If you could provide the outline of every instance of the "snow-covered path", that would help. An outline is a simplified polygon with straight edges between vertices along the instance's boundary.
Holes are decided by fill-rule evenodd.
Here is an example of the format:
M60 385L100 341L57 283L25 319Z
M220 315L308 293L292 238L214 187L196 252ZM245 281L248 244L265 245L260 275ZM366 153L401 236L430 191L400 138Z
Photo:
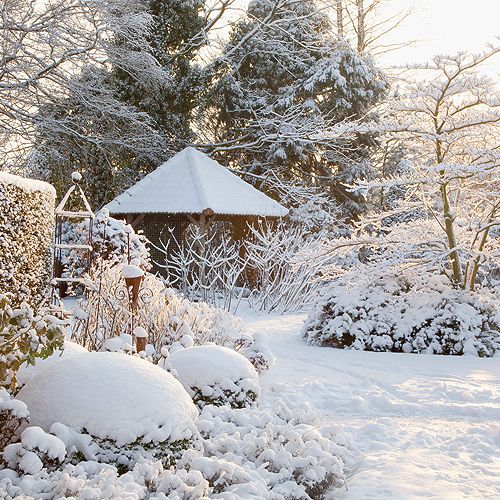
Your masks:
M240 314L247 324L250 332L267 332L269 344L276 358L276 365L262 379L266 399L282 398L291 406L308 402L327 420L338 425L346 434L358 458L358 463L348 483L348 489L341 497L348 499L392 498L481 499L500 498L500 358L487 359L347 351L306 345L299 335L304 315L269 316L246 312Z

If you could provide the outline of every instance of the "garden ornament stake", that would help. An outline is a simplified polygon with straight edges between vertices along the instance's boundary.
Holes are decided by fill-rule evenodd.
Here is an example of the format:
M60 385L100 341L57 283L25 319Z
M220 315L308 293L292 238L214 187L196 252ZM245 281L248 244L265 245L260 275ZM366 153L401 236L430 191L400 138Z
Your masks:
M122 274L125 284L126 293L120 285L115 291L115 295L120 301L128 297L128 304L130 315L130 333L136 344L136 352L144 351L147 341L147 332L141 327L135 327L137 318L140 314L140 310L139 306L147 303L151 300L153 293L151 289L143 286L144 280L144 271L138 266L139 262L134 258L130 263L122 265Z
M128 293L129 303L132 311L135 312L137 309L139 297L139 293L144 275L144 272L141 268L134 264L128 264L123 266L122 272L127 290Z

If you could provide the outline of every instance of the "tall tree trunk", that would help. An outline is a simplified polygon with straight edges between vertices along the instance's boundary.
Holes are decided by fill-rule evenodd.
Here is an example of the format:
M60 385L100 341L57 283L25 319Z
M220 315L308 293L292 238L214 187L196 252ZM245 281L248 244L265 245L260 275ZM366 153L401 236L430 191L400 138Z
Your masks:
M337 31L339 36L343 36L344 34L343 10L344 9L343 4L343 0L336 0L336 5L337 27Z
M475 283L481 261L481 255L478 255L471 261L468 262L466 266L464 281L464 288L473 291L475 288ZM494 222L497 210L500 205L499 201L493 208L485 223L485 227L482 232L478 232L472 246L475 244L477 236L481 235L478 248L478 253L480 254L483 250L487 241L491 224Z
M441 183L440 190L443 207L443 215L446 235L448 243L449 256L452 272L452 281L457 285L462 285L462 272L455 234L454 220L455 216L452 212L449 200L448 191L448 185L445 178L445 170L439 171ZM436 149L436 160L438 166L444 161L444 155L441 141L438 138L435 143ZM436 131L440 133L441 129L438 125L436 118L434 119ZM438 109L436 109L435 116L438 114Z
M453 222L454 222L454 216L452 213L449 201L447 185L444 181L440 188L443 205L443 212L446 236L447 236L449 252L449 257L452 269L452 280L459 286L462 282L462 272L460 262L459 253L458 253L456 240ZM442 176L444 176L444 172L442 172Z
M364 0L357 0L357 49L360 54L364 53L365 47L365 19L364 4Z

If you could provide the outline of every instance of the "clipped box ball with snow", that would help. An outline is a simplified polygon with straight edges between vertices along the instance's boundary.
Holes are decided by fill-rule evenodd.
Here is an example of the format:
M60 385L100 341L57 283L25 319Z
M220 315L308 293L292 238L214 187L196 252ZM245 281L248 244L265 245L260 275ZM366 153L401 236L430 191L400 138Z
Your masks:
M48 431L54 422L59 422L78 431L91 435L100 449L97 458L102 461L115 462L129 468L141 457L160 459L166 466L174 463L184 449L191 445L197 438L195 423L198 413L190 397L179 382L170 374L145 360L119 353L101 352L92 352L68 357L48 367L28 382L16 397L26 403L30 411L30 424L39 426Z
M170 365L177 373L177 377L192 397L194 402L201 408L208 404L219 406L227 405L237 409L252 405L257 399L260 394L260 386L258 380L258 374L253 366L245 357L230 349L215 345L204 345L183 349L173 353L169 358Z

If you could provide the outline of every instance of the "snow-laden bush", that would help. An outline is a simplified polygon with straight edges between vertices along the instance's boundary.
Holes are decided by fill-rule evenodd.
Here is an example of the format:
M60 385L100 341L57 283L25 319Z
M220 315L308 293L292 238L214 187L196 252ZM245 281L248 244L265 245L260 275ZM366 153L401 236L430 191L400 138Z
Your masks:
M246 240L236 241L219 226L211 227L207 234L196 227L188 232L184 242L174 242L173 230L168 241L156 248L164 254L164 262L158 264L165 269L169 285L181 291L184 296L192 300L200 300L235 313L242 301L248 301L254 309L270 312L285 312L305 309L312 301L321 287L321 282L318 278L318 267L310 256L318 249L319 233L313 234L308 226L300 223L292 224L282 222L271 224L260 223L255 226L249 226Z
M9 393L4 388L0 388L0 452L2 452L5 447L16 440L16 433L22 426L26 425L29 419L29 413L26 405L21 401L13 399Z
M63 232L61 237L62 243L70 245L88 245L89 229L91 223L91 231L93 259L109 260L113 262L136 259L142 268L147 269L151 267L150 255L146 238L142 235L135 233L134 229L124 221L112 218L105 208L96 213L92 220L85 220L78 223L67 222L63 226ZM63 270L65 276L80 276L87 268L88 255L86 250L72 249L64 255Z
M158 356L163 346L182 345L200 345L210 342L238 350L255 364L260 371L268 368L272 362L272 358L260 339L256 339L244 333L244 326L242 321L226 311L212 306L204 302L192 302L182 297L172 289L166 288L163 282L150 273L145 273L142 282L138 308L136 312L135 325L139 325L146 330L150 342ZM109 262L99 261L86 281L87 289L86 298L81 300L78 308L75 312L77 319L74 324L72 339L91 350L110 350L108 340L117 338L124 333L130 332L131 318L127 295L123 285L123 277L120 265L114 265ZM116 293L121 289L123 293Z
M481 356L493 356L496 350L500 348L500 316L498 291L482 289L473 293L454 288L444 276L426 275L417 276L413 274L404 273L399 276L368 282L361 280L351 286L335 286L323 300L319 302L309 315L304 325L303 334L310 343L342 348L351 348L363 350L455 355L470 354Z
M199 408L203 408L207 404L219 406L228 405L234 408L241 408L254 405L260 393L260 389L257 372L251 363L245 357L231 349L215 345L202 345L179 350L167 358L177 377Z
M50 184L20 177L0 172L0 289L2 293L13 292L17 303L28 302L32 305L39 303L47 294L51 277L52 267L52 252L51 248L53 233L54 217L55 189Z
M157 264L163 269L166 281L172 287L180 291L182 295L190 300L202 301L235 314L244 296L248 294L245 275L248 262L242 255L243 242L235 241L228 230L230 226L226 223L219 221L210 224L203 230L194 224L190 224L184 234L182 241L178 241L174 233L174 228L169 228L166 240L160 240L157 249L163 256Z
M200 470L209 481L213 492L226 492L234 494L238 498L320 499L330 489L344 484L346 466L351 460L350 454L331 428L317 426L316 416L310 407L297 407L292 411L280 402L276 407L235 409L228 407L205 406L199 418L198 427L203 438L204 457L192 458L192 465L185 468ZM189 449L179 464L183 467L186 457L195 456Z
M194 421L198 413L191 399L180 383L171 374L147 361L119 353L84 353L63 359L42 371L22 388L17 397L28 406L30 413L30 423L48 431L57 422L82 433L91 435L97 446L91 458L109 463L114 462L125 468L132 467L140 456L162 460L166 464L172 464L180 453L196 440L197 433Z
M9 468L0 471L0 493L9 498L25 495L36 498L89 497L102 499L129 498L156 500L190 500L206 498L222 498L231 499L248 498L300 500L320 499L336 487L344 485L346 469L352 465L352 456L339 436L330 428L319 425L310 407L297 407L292 411L281 403L275 407L234 409L227 407L206 406L199 417L200 448L186 450L174 466L166 469L160 460L139 459L131 470L122 475L115 464L100 463L90 458L95 444L90 436L84 436L60 424L53 425L50 431L64 443L68 455L72 455L77 448L83 450L80 461L73 459L72 463L65 462L57 468L46 468L30 476L22 475ZM89 439L82 443L82 437ZM13 463L14 469L20 469Z
M291 228L282 223L272 226L262 225L250 228L252 234L246 244L246 256L252 283L252 291L248 301L255 310L281 313L302 310L313 303L323 284L320 278L320 271L314 258L319 248L318 236L312 236L307 228L301 225Z
M41 311L37 313L28 304L22 304L17 308L13 308L9 297L0 294L0 386L15 390L17 381L16 377L20 366L26 363L35 364L36 358L45 358L53 354L55 350L61 347L64 341L65 329L64 331L65 322Z
M66 451L65 444L58 437L47 433L37 426L31 426L24 429L21 435L20 443L9 444L5 449L3 453L3 460L9 468L21 473L33 475L38 473L43 469L55 469L58 464L62 463L66 456Z

